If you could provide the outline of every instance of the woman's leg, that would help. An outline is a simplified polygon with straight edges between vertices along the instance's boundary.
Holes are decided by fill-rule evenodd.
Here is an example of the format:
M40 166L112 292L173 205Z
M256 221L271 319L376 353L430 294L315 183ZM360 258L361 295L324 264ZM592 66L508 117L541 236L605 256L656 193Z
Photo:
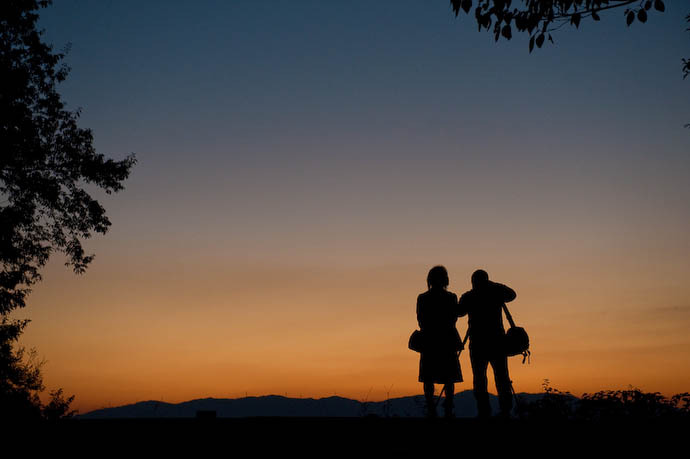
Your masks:
M425 398L426 398L427 416L430 417L436 417L436 410L434 398L434 392L435 388L433 382L425 382L423 383Z

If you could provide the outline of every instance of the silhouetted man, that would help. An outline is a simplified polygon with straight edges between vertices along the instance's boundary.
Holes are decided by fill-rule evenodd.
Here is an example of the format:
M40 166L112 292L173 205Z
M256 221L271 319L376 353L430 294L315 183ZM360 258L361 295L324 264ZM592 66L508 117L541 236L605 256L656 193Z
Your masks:
M460 316L468 315L470 360L473 372L474 394L477 404L479 417L488 417L491 413L487 388L487 371L489 362L493 370L502 415L508 416L512 408L512 392L507 363L507 357L502 345L505 332L502 319L502 310L504 302L510 302L516 298L516 293L510 288L502 284L491 282L486 271L477 269L471 276L472 289L461 296L458 304Z

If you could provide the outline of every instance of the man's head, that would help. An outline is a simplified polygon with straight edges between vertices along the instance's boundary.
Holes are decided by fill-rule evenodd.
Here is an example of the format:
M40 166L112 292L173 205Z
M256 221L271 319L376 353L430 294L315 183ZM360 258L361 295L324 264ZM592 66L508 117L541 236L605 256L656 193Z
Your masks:
M482 269L478 269L472 274L471 279L473 289L478 289L483 287L487 285L489 281L488 273Z

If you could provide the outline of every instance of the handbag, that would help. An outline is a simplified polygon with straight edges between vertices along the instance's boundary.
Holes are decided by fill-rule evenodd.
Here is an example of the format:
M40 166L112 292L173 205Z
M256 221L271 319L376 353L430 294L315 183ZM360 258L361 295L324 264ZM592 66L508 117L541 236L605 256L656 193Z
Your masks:
M503 307L507 319L510 324L510 328L506 332L504 338L504 350L507 356L523 355L523 365L526 359L529 359L531 355L529 348L529 338L527 333L524 328L516 326L510 313L504 302Z
M424 335L421 330L414 330L411 335L408 342L408 348L416 352L422 352L424 348Z
M408 348L416 352L423 352L426 346L424 333L420 330L414 330L411 335L408 342ZM459 332L455 328L455 338L453 344L454 350L458 353L465 349L465 344L468 338L470 332L465 336L464 340L460 337Z

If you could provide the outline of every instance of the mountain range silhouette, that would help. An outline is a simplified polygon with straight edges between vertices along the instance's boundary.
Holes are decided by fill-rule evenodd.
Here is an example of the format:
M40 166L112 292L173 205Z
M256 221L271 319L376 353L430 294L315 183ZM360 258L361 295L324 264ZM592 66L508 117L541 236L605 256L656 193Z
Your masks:
M424 397L421 395L396 398L375 402L366 402L335 396L317 399L311 398L292 398L275 395L232 399L204 398L174 404L160 401L145 401L122 406L99 409L76 416L83 419L180 418L194 418L201 412L213 412L220 418L269 417L362 417L367 416L390 417L424 417ZM454 395L456 418L471 418L477 415L476 403L471 389ZM532 394L522 393L518 395L522 403L528 403L541 398L544 394ZM490 403L495 413L498 409L498 401L496 395L490 394Z

